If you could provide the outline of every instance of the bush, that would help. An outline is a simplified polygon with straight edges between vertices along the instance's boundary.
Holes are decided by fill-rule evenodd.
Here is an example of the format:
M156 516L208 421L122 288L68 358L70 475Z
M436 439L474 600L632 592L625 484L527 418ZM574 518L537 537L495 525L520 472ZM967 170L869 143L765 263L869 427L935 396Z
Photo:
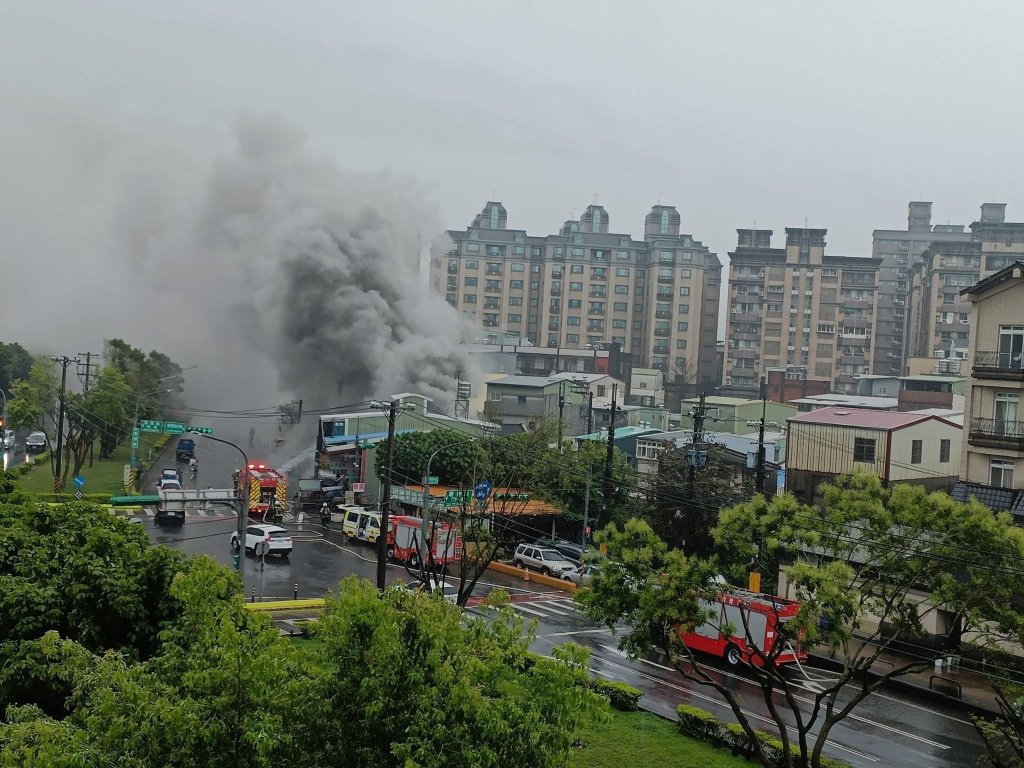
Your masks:
M597 693L608 697L611 706L618 710L626 712L638 710L638 700L642 697L643 692L627 684L598 678L591 681L591 688Z
M105 505L109 505L111 495L108 493L95 493L83 494L82 499L76 499L72 493L63 493L59 494L49 493L39 493L34 495L38 501L42 503L69 503L79 501Z
M727 748L735 755L753 759L755 754L755 748L749 736L738 723L725 724L712 714L693 706L679 705L676 709L679 720L678 724L680 732L688 736L705 741L719 747ZM785 762L782 743L779 738L769 733L758 731L756 737L771 765L783 768ZM847 768L845 763L822 756L821 765L825 768Z
M27 462L9 471L9 474L14 477L19 477L27 474L39 465L48 465L50 460L50 452L47 451L36 455L31 462Z

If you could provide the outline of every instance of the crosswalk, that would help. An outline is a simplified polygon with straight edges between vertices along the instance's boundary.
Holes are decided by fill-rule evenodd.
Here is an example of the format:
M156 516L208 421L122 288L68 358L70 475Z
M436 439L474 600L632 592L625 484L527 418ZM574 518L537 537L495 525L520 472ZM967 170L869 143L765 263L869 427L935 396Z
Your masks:
M581 616L583 611L569 598L552 598L550 599L543 599L516 601L510 602L508 606L530 618L547 619L571 616Z
M235 519L237 516L229 512L215 511L209 511L197 509L193 510L186 510L186 519L191 518L222 519ZM146 508L135 513L139 517L146 517L151 518L155 517L155 510L152 508Z

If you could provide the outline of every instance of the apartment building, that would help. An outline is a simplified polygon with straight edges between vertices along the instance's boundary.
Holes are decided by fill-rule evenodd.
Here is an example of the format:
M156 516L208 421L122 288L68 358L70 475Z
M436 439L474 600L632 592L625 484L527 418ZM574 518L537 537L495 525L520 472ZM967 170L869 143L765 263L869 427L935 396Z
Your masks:
M969 351L970 377L966 397L965 425L959 489L965 496L973 495L983 502L998 509L1011 509L1016 501L1020 513L1024 510L1024 468L1024 421L1019 407L1024 388L1024 260L1015 263L963 291L962 295L971 305L973 335Z
M645 218L643 240L611 231L609 215L602 205L590 205L579 219L567 221L556 234L537 236L507 226L507 209L499 202L491 201L465 230L448 230L449 245L431 252L431 284L469 321L526 337L536 346L557 349L582 349L616 343L633 365L657 369L672 377L686 381L710 380L714 377L722 262L706 246L681 230L681 217L673 206L655 205Z
M881 229L873 231L872 246L872 257L880 259L876 309L872 333L873 339L871 373L883 375L904 373L910 344L908 328L917 327L910 323L911 309L916 305L909 299L911 288L911 272L924 253L934 241L941 240L951 244L971 242L971 233L962 225L931 225L932 202L913 201L908 204L908 225L906 230Z
M971 332L971 302L960 292L1003 269L1024 253L1024 223L1009 223L1005 221L1005 203L987 203L982 205L980 219L970 225L967 241L942 238L931 242L912 266L909 273L909 319L907 333L906 358L956 358L969 344Z
M801 366L811 378L828 380L837 391L846 391L854 386L855 376L868 372L871 356L879 259L838 256L825 253L825 229L786 228L786 248L771 248L772 230L738 229L738 247L730 254L729 307L726 336L729 346L726 352L724 384L733 392L743 389L756 396L760 379L771 368Z

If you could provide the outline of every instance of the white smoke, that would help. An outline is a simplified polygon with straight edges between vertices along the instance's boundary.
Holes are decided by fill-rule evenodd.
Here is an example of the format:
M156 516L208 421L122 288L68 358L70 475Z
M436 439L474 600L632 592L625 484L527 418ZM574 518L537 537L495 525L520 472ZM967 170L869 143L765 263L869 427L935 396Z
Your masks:
M454 393L456 371L469 367L458 342L457 314L420 280L421 255L441 227L423 189L414 180L385 172L374 175L349 174L308 152L301 132L279 116L241 116L220 153L187 141L142 137L90 125L20 136L27 145L38 144L41 162L25 163L25 185L34 193L7 191L11 227L0 240L7 272L5 291L20 322L6 325L5 335L52 351L75 352L115 336L147 349L161 349L183 364L200 366L189 378L188 399L246 408L299 396L309 405L345 404L412 390L430 396L442 408ZM17 251L39 248L38 258L12 259ZM31 308L41 303L46 313L32 320Z

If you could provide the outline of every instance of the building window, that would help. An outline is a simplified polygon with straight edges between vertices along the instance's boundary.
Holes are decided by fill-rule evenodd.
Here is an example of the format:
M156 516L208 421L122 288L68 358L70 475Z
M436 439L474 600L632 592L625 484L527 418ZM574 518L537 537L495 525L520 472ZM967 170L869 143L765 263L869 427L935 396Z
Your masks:
M614 289L616 294L629 294L629 289L628 285L616 284Z
M577 265L573 264L575 265L571 265L571 270L570 270L572 274L583 274L584 268L583 270L583 265Z
M1012 460L1000 459L990 459L990 485L1000 488L1013 488L1013 475L1014 463Z
M525 237L523 233L516 232L514 236L515 243L525 243Z
M513 324L517 324L521 323L522 317L521 319L521 314L508 314L507 319L508 323Z
M465 268L468 269L474 269L472 270L478 269L478 261L474 260L467 260L465 263Z
M580 338L579 334L566 334L566 344L577 344L580 342Z
M678 339L676 342L676 349L687 349L687 339Z
M999 369L1020 370L1022 366L1022 354L1024 354L1024 326L1020 325L1000 326L998 357Z
M582 299L568 299L568 309L582 309Z
M682 297L688 297L690 294L690 288L688 287L681 287L679 291L679 295Z
M617 259L622 260L630 260L630 251L617 251Z
M452 292L445 293L446 300L450 305L455 306L457 303L457 294Z
M950 455L951 441L948 439L942 439L940 442L940 457L939 459L940 463L948 463L950 460Z
M567 326L581 326L581 318L577 316L569 316L567 319Z
M572 291L581 292L583 289L583 282L569 282L569 290Z
M464 294L463 299L463 303L469 304L473 304L477 303L477 296L474 294Z
M607 393L607 389L606 385L597 385L597 392L596 397L605 397Z
M690 268L685 268L680 270L680 274L682 278L690 278L692 273Z
M466 244L466 251L470 253L479 253L480 249L480 244L477 242L470 242Z
M858 462L875 463L876 449L876 440L865 438L854 438L854 461Z
M556 258L562 258L564 254L564 249L561 245L553 248L553 256Z
M912 440L911 449L911 464L918 464L922 463L923 449L923 440Z
M522 297L509 297L509 306L522 306L523 301Z
M616 329L623 329L627 328L625 319L612 319L612 327Z
M573 237L573 242L576 244L583 244L583 236L577 232ZM577 255L575 251L580 250L578 255L582 255L582 249L574 249L574 254L572 255Z
M517 290L522 290L524 286L524 280L510 280L510 289Z
M617 277L629 277L630 272L629 268L623 267L616 268L615 273Z
M628 304L625 302L613 302L613 310L617 312L623 312L628 311Z
M478 277L470 277L468 276L464 278L464 285L468 287L474 287L478 286Z
M531 249L531 253L532 257L542 257L542 248L534 245Z
M503 399L500 392L490 392L489 397L490 401L495 402L499 402Z
M518 272L520 273L525 271L525 264L520 262L516 262L511 264L511 272Z
M490 229L498 229L499 225L500 207L496 204L491 204L489 211L490 221Z
M682 314L688 314L689 310L689 305L687 304L680 304L678 305L679 313Z
M677 323L677 331L684 332L688 331L688 321L681 321Z
M469 234L469 238L472 240L477 240L479 237L479 232L475 230L470 230Z
M660 235L668 235L669 233L670 215L668 209L662 209L660 219Z
M592 211L592 232L600 232L601 226L601 217L602 211L598 208L593 208Z

